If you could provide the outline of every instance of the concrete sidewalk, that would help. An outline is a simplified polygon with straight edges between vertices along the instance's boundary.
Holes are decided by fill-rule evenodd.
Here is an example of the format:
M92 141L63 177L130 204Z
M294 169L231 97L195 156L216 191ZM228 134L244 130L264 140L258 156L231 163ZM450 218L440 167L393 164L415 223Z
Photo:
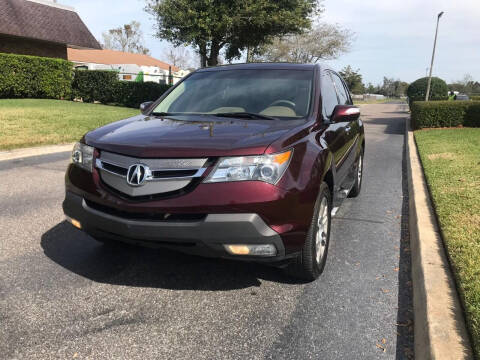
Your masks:
M415 327L415 356L419 359L432 359L471 360L473 356L465 323L462 309L439 229L430 197L414 138L413 132L409 127L407 121L406 125L408 173L410 238L412 251L412 269Z

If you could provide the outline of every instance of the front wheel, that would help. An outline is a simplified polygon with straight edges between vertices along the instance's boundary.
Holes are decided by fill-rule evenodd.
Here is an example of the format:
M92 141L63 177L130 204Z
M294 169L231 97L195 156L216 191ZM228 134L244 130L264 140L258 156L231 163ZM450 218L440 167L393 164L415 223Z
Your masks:
M327 256L330 239L331 211L331 194L327 184L322 182L320 189L315 205L314 213L306 239L300 255L286 268L288 274L301 279L309 281L313 281L319 277L323 271L326 263Z

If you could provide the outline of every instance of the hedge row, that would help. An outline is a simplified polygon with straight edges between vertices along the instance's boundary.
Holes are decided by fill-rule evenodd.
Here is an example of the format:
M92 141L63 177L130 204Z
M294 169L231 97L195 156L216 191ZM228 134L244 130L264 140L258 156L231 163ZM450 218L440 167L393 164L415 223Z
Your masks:
M73 98L80 98L85 102L92 102L97 101L103 103L109 103L113 102L113 90L115 85L118 81L118 74L113 71L100 71L74 70L74 79L72 85L72 92Z
M470 100L476 101L480 101L480 96L472 96L471 95Z
M84 102L97 102L115 104L128 107L138 108L142 102L158 99L170 86L151 82L144 83L120 81L116 72L112 71L106 71L72 70L73 66L71 62L61 59L0 53L0 98L44 98L67 99L81 98Z
M141 103L147 101L153 101L157 99L166 91L171 87L169 85L150 82L143 82L145 83L136 82L120 81L116 72L111 71L89 70L75 70L74 80L72 85L74 97L81 99L85 102L90 102L97 101L103 103L115 104L128 107L138 108Z
M465 126L470 127L480 127L480 101L433 101L425 102L417 101L412 103L411 111L412 127L415 129L428 128Z
M53 98L58 99L70 97L72 80L72 63L65 60L31 56L0 53L0 98Z
M160 84L153 82L144 82L142 83L138 82L118 81L115 86L114 99L115 103L126 107L139 108L140 104L147 101L155 101L165 92L170 88L170 85Z

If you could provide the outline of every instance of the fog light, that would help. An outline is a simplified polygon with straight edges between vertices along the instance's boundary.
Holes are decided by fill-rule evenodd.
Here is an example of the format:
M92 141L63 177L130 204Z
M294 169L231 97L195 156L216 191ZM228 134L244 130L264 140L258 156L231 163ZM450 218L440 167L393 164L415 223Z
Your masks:
M262 256L275 256L277 253L276 247L271 244L249 245L244 244L240 245L234 244L236 245L223 245L227 252L233 255L239 255Z
M248 246L242 245L224 245L226 249L230 254L237 255L248 255L250 254L250 250Z
M67 216L66 215L66 220L69 222L75 227L79 229L83 228L81 227L81 223L77 220L71 218Z

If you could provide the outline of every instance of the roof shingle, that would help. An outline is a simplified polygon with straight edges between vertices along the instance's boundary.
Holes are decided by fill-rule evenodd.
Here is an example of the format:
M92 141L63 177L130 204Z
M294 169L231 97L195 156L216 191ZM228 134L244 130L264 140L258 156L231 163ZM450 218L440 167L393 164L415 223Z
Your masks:
M0 0L0 34L34 39L64 44L71 46L84 48L101 49L100 45L87 28L76 12L70 10L26 0Z

